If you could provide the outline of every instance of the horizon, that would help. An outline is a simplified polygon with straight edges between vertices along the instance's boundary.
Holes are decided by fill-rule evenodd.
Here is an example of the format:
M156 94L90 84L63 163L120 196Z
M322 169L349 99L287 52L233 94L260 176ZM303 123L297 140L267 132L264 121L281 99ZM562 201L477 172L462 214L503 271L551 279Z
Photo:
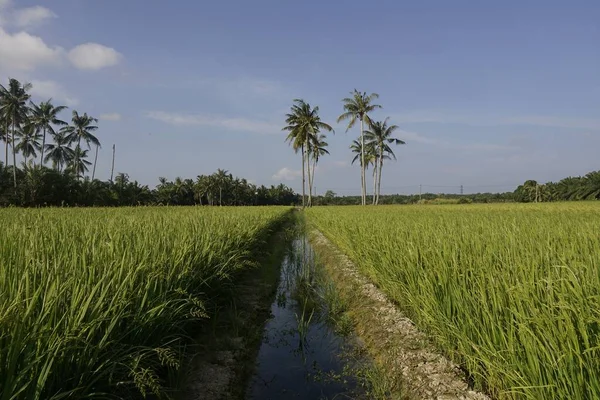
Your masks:
M366 17L361 3L348 1L342 11L331 4L309 3L301 6L270 1L234 4L181 2L177 7L164 3L105 1L101 3L59 0L53 2L0 0L0 76L4 86L9 77L33 84L33 100L37 102L53 98L55 105L63 104L99 119L97 135L103 145L98 157L97 179L109 179L113 142L116 146L115 173L125 172L133 179L154 189L161 175L171 180L209 174L220 168L257 185L286 185L301 193L300 158L285 141L285 116L296 97L320 107L321 118L337 131L328 135L330 155L320 160L315 185L320 196L330 189L338 195L359 195L360 167L349 164L353 157L348 147L359 134L357 126L346 133L345 125L334 122L343 111L341 99L354 89L378 93L382 109L373 113L374 120L387 118L400 127L395 136L408 143L394 148L398 161L384 164L382 194L416 194L420 187L443 189L430 192L458 193L462 184L465 194L481 192L509 192L529 179L543 183L598 170L597 149L600 144L600 2L579 1L576 7L554 2L483 4L465 1L406 4L384 1L370 3ZM292 18L308 21L299 29L293 29ZM70 110L60 116L69 121Z

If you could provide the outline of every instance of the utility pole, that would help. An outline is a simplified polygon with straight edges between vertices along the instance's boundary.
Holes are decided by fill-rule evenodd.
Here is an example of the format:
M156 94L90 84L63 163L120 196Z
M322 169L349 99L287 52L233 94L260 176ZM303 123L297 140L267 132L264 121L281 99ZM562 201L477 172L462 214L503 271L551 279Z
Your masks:
M110 180L112 185L113 181L114 168L115 154L115 144L113 144L112 150L112 160L111 175Z
M419 188L419 198L421 201L422 197L422 186L420 183Z
M463 195L464 194L463 185L461 185L460 188L460 194Z

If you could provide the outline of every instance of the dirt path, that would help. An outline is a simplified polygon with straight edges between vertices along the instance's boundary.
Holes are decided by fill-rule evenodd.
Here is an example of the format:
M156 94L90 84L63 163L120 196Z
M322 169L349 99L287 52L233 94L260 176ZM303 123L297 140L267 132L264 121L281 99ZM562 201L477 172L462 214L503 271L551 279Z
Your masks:
M367 350L379 368L385 382L380 384L386 389L387 397L397 399L450 399L479 400L490 399L486 395L470 390L462 372L458 367L436 351L426 336L415 327L411 320L405 317L379 289L360 273L348 257L340 251L320 231L312 231L311 238L315 249L333 278L342 296L345 296L349 304L356 331L360 338L364 340Z

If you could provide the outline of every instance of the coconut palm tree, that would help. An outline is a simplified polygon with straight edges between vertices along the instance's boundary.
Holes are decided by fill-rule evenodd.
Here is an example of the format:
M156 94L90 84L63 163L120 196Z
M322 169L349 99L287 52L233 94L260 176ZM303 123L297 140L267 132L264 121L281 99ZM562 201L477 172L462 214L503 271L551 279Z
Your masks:
M4 161L5 165L8 165L8 156L9 134L9 119L5 118L1 113L0 116L0 140L4 142L5 152L5 156ZM2 94L0 91L0 104L2 104Z
M43 132L41 153L40 158L40 164L43 165L44 159L44 153L46 146L46 134L49 133L53 138L56 134L53 125L62 126L66 126L67 122L58 119L58 114L67 108L66 106L54 106L51 98L47 102L41 102L39 106L30 101L31 112L30 123L33 124L38 132Z
M350 93L351 97L345 98L341 101L343 102L344 113L338 117L337 122L348 121L346 132L354 126L357 120L360 121L361 127L361 133L360 138L361 144L360 149L366 149L364 142L364 123L369 123L370 119L369 114L376 109L383 108L377 104L373 104L373 101L380 96L376 93L372 93L368 96L366 92L358 92L355 88L354 91ZM366 205L366 164L364 158L365 156L364 151L361 155L361 188L362 204Z
M305 199L306 175L306 169L310 177L310 165L307 151L310 141L316 137L321 130L330 131L334 131L331 126L321 121L319 114L319 106L312 108L308 103L301 99L294 99L294 103L291 108L290 113L286 114L286 125L282 130L290 132L285 140L290 143L296 153L301 149L302 159L302 203L304 208L306 205ZM309 197L309 205L311 201L311 197Z
M45 157L44 162L52 161L54 168L61 172L64 166L68 165L73 159L75 154L73 149L69 147L70 142L69 142L64 131L59 131L54 136L54 144L46 144L45 149L47 153Z
M369 165L374 165L373 177L374 181L375 182L375 178L377 165L377 153L375 148L372 143L366 142L363 150L362 141L356 138L352 143L350 147L351 150L355 155L352 160L351 165L358 161L362 167L363 159L366 164L364 168L365 172ZM375 197L375 183L374 183L374 195ZM366 181L365 186L366 188Z
M31 89L32 85L29 83L21 84L18 80L10 78L8 88L0 84L0 112L6 120L9 120L11 125L11 144L13 156L13 181L15 189L17 185L16 169L16 156L15 133L18 127L27 120L28 109L27 104L30 96L27 92Z
M217 169L217 171L214 175L215 181L218 186L219 190L219 206L222 206L222 191L224 186L228 179L233 179L232 175L228 174L228 170Z
M83 150L78 144L73 151L73 157L69 165L68 170L73 173L78 177L76 178L80 178L90 169L88 168L92 163L86 160L87 156L88 150Z
M19 142L16 147L16 150L22 153L24 157L25 165L27 165L29 157L35 158L37 155L37 151L41 151L42 147L39 142L40 138L40 134L36 130L35 126L31 124L28 124L23 126L18 130ZM34 162L35 165L35 159Z
M323 134L319 134L309 142L308 154L312 157L313 162L312 169L312 173L309 177L309 206L312 206L311 199L312 201L312 191L314 184L314 176L316 168L318 162L320 157L326 154L330 154L326 148L329 144L325 140L327 136Z
M77 160L78 155L82 154L81 145L82 139L87 145L89 151L90 147L90 143L99 147L101 142L91 133L95 131L99 128L94 125L98 120L86 114L80 115L75 109L72 114L72 125L65 126L63 129L67 136L66 136L70 143L77 143L75 151L75 159L74 161L75 165L80 165L79 160ZM79 153L76 149L79 148Z
M392 159L396 160L396 156L390 146L391 144L402 145L407 143L399 139L392 137L394 131L398 129L398 126L394 125L387 126L389 118L387 118L383 121L379 121L375 122L371 121L369 130L365 132L365 137L370 144L375 148L378 163L379 163L376 169L376 178L377 182L376 189L376 196L374 204L378 204L380 195L382 171L384 159Z

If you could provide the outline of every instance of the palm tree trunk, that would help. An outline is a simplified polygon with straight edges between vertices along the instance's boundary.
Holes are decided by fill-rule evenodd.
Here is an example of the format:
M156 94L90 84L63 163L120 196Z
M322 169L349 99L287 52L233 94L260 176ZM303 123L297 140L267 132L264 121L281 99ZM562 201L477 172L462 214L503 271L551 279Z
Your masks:
M219 190L219 205L221 208L222 204L222 188L220 185Z
M306 161L308 180L309 193L308 198L308 207L312 207L312 181L310 163L310 153L308 150L306 153Z
M92 181L94 180L96 168L97 159L99 147L97 144L96 147L94 163L92 175Z
M5 139L5 167L8 167L9 163L8 147L9 145L9 125L8 117L6 122Z
M378 161L376 160L375 159L373 170L373 190L372 201L372 205L375 205L376 199L376 189L377 189L376 185L377 181Z
M44 164L43 157L44 159L44 153L46 137L46 127L44 127L43 132L43 138L41 152L40 161L40 165L43 166Z
M305 152L304 145L303 143L301 147L302 163L302 207L305 208L305 159Z
M366 177L365 179L366 171L365 161L364 134L364 117L360 117L361 125L361 187L362 205L366 205Z
M78 146L77 144L78 150L77 155L75 159L75 165L74 163L75 169L74 167L76 175L78 181L79 179L80 181L79 173L78 168L79 170L79 155L81 151L80 143L81 141L81 137L79 137L78 142Z
M383 164L383 152L380 153L380 157L379 164L380 162L378 173L378 181L377 194L376 205L380 204L379 203L380 194L381 188L381 180Z
M316 158L313 157L312 175L311 182L311 189L314 185L314 176L316 168L317 161ZM317 195L316 192L315 195Z
M16 159L15 138L15 119L13 115L12 128L12 142L13 162L13 174L14 188L16 189L17 185L16 168Z

